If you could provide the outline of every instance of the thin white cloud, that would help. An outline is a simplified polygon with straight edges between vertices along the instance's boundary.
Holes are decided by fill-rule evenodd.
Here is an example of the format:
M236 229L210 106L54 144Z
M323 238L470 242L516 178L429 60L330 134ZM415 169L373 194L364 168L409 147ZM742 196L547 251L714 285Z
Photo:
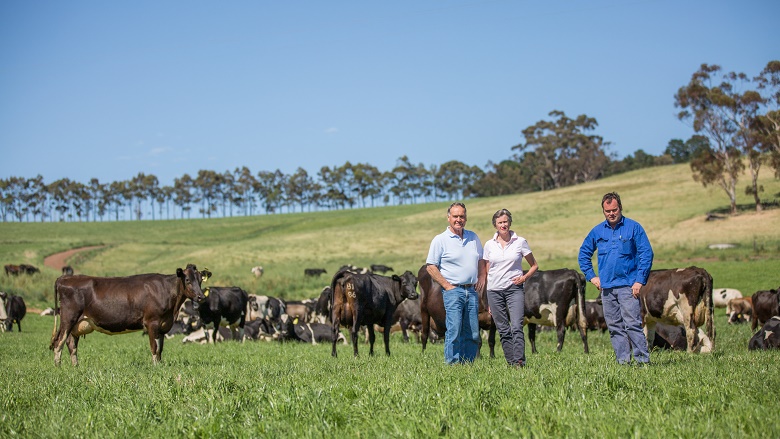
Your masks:
M158 156L169 151L171 151L171 148L167 147L156 147L158 148L153 148L149 150L148 155L153 156Z
M339 130L339 129L335 127L330 127L325 130L326 135L327 134L334 134L340 131Z

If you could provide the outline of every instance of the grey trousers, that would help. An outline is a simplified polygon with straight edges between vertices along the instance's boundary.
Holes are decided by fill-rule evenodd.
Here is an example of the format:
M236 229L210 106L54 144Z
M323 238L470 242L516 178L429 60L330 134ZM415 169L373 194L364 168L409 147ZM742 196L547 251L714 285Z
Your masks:
M524 289L522 285L514 285L504 290L487 290L488 304L495 324L499 333L500 339L506 360L511 366L520 363L525 363L525 344L523 328L524 316Z

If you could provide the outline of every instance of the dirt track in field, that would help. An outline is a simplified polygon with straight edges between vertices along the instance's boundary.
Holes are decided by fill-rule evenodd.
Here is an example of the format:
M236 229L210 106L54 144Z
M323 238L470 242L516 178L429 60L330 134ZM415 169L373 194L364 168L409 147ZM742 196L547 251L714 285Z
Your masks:
M105 246L87 246L89 247L84 247L72 249L62 252L50 255L44 258L44 266L60 271L67 264L67 260L76 254L82 251L86 251L103 247Z

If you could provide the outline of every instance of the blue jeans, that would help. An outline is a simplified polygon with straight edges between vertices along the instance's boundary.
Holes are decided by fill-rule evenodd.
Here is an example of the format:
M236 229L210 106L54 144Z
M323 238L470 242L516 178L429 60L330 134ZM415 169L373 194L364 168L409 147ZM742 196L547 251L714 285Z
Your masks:
M647 342L643 329L639 298L633 298L631 287L618 287L616 288L603 288L602 293L603 309L605 321L608 327L611 341L618 364L628 364L631 360L632 349L634 360L638 363L649 363L649 356Z
M476 357L479 345L478 306L478 296L473 287L467 288L456 287L448 291L443 291L443 299L446 315L446 327L444 347L445 363L452 364L467 362L473 362Z
M511 365L515 365L519 363L525 363L525 345L523 328L524 316L524 289L522 285L513 285L504 290L487 291L487 297L492 317L499 334L506 361Z

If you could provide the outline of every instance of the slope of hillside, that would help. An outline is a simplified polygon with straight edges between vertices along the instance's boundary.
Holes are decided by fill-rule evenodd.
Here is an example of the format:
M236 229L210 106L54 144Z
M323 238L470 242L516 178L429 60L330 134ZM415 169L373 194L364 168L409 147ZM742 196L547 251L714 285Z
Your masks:
M213 270L215 285L235 284L252 291L291 297L314 296L329 280L328 274L319 279L304 279L303 268L325 268L330 276L343 264L368 265L375 262L390 265L400 272L407 269L415 272L423 264L431 238L445 228L447 202L338 211L195 220L87 223L0 223L0 253L3 263L31 263L40 267L45 256L73 248L95 245L105 245L68 261L78 272L99 275L123 275L146 272L170 272L190 262ZM702 261L780 260L780 208L757 213L748 211L718 221L705 221L706 213L728 207L728 199L719 188L704 188L693 180L686 164L637 171L577 186L544 192L468 200L468 228L476 231L483 240L492 237L491 215L499 208L508 208L514 215L513 229L527 238L542 268L577 267L576 256L580 243L590 228L603 219L599 206L602 194L615 190L621 194L625 215L643 223L656 250L656 265L663 267L686 265ZM45 268L40 281L2 279L0 288L10 289L32 287L45 297L59 271ZM765 198L775 200L780 190L780 182L764 176ZM740 247L724 251L709 250L708 244L733 243ZM265 267L265 276L257 281L249 271L255 264ZM739 204L750 204L750 198L741 194Z

